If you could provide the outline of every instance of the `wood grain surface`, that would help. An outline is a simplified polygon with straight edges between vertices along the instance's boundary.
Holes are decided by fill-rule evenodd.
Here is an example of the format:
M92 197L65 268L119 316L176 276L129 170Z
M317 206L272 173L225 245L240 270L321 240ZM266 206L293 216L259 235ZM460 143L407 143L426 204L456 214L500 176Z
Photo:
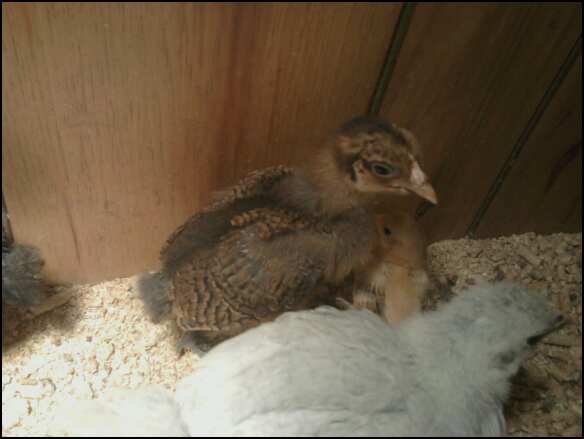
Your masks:
M278 163L296 163L309 160L325 134L344 120L367 110L400 10L401 4L319 3L244 4L122 3L2 3L2 167L3 187L16 241L38 246L46 257L49 277L54 281L87 282L133 274L156 266L158 252L167 235L209 199L211 191L231 183L251 169Z
M426 165L438 192L440 205L425 212L421 219L431 241L464 236L492 183L544 94L581 32L581 6L577 3L487 3L476 4L454 3L419 3L416 8L389 86L381 113L415 132L426 149ZM561 143L548 146L561 148Z
M402 5L398 3L51 3L2 3L2 168L3 190L15 240L39 247L47 260L48 277L54 281L91 282L132 274L156 267L159 248L170 232L209 200L212 191L232 183L250 170L274 164L298 164L309 160L328 132L350 117L367 112L372 96L381 96L382 69L389 52L395 56L380 114L412 130L425 147L425 166L438 192L441 204L429 210L414 199L400 203L420 212L422 225L430 241L464 236L482 206L489 205L476 233L481 237L535 231L542 233L581 230L581 58L573 67L549 102L491 203L487 205L488 194L550 87L581 32L581 5L577 3L418 3L397 35L404 39L389 51Z
M572 233L581 231L582 169L582 59L581 54L577 59L521 151L478 227L476 235L482 238L513 234L531 231L539 233L566 232Z

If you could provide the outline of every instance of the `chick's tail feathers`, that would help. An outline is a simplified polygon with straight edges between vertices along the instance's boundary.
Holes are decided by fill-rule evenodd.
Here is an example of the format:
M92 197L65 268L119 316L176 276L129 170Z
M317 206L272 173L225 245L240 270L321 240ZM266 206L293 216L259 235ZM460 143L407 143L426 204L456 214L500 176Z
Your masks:
M158 323L169 314L171 307L171 299L169 290L170 286L170 282L161 272L143 274L138 281L139 295L145 306L147 312L153 322Z
M30 308L38 305L44 301L47 297L48 287L43 280L41 273L44 263L38 250L32 247L20 245L8 246L3 239L2 258L2 300L12 305L24 308Z

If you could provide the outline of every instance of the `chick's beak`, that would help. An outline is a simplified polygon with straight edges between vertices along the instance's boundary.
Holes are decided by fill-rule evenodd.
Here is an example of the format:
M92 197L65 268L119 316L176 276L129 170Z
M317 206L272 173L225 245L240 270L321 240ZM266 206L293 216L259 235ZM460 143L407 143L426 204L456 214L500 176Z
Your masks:
M569 322L563 315L558 315L551 323L550 321L549 327L545 330L531 337L527 341L527 343L532 346L538 343L550 334L553 333L562 328Z
M421 169L418 163L414 161L411 174L410 180L410 184L407 189L412 192L416 194L426 200L436 205L438 202L437 194L432 186L428 181L428 179L424 172Z
M424 183L423 185L411 187L410 190L424 199L436 205L438 201L436 193L432 186L428 183Z

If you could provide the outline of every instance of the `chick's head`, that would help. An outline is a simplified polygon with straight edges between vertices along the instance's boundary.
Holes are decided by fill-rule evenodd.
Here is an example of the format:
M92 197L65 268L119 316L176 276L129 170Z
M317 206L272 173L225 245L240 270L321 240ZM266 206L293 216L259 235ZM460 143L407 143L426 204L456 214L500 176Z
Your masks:
M342 126L334 138L334 157L336 164L343 172L346 183L358 192L366 194L387 194L400 195L415 194L435 204L437 203L437 195L420 165L420 145L412 133L405 129L379 119L361 117L353 119Z
M530 290L518 284L505 282L492 285L481 283L454 300L444 309L449 316L461 342L465 340L467 354L478 362L482 361L505 373L515 373L522 362L538 342L564 325L565 321L563 316L551 308L544 295Z

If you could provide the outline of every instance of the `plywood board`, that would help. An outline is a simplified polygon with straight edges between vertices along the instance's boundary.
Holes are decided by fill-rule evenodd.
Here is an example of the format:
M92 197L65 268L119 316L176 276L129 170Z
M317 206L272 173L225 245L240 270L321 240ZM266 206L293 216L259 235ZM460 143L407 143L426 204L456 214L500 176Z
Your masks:
M156 266L158 250L169 233L208 200L211 191L232 182L251 169L278 163L296 163L309 160L325 134L344 120L366 111L400 10L401 4L321 3L241 4L147 3L11 3L2 5L2 184L16 240L38 246L46 257L49 276L57 281L94 281L132 274Z
M558 232L581 232L582 222L581 214L582 184L582 58L580 54L525 144L479 225L476 233L477 237L493 237L533 231L544 234Z
M426 165L440 197L440 205L427 211L420 219L431 240L463 237L499 171L581 32L581 6L577 3L484 3L478 4L456 3L419 3L416 8L380 113L411 129L426 148Z

